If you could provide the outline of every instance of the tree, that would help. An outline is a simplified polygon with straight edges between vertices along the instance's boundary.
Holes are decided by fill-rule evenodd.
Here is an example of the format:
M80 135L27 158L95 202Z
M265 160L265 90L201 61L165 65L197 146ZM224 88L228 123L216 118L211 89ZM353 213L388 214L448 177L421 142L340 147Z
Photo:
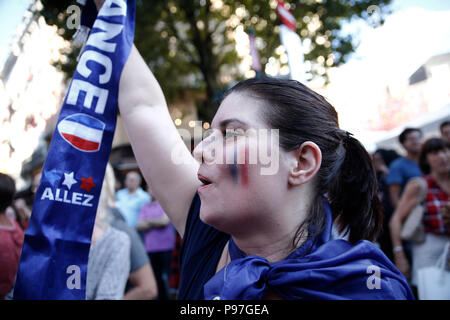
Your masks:
M267 64L276 60L280 66L287 65L278 35L280 21L276 13L277 0L136 0L136 21L135 44L160 83L169 102L186 90L195 90L205 93L205 99L198 104L198 112L201 120L210 121L217 107L222 92L233 82L252 75L238 66L243 60L236 50L236 37L251 28L255 32L263 70ZM297 31L307 46L305 61L309 61L311 77L327 77L327 69L346 62L349 56L357 47L352 35L341 34L342 22L354 19L369 19L368 7L375 5L381 10L380 23L388 13L388 6L391 0L343 0L339 1L307 0L292 0L287 5L297 19ZM75 31L67 29L68 7L75 2L67 0L42 0L43 6L42 13L48 23L58 25L61 35L70 40ZM74 72L77 50L66 53L69 58L61 67L69 76Z

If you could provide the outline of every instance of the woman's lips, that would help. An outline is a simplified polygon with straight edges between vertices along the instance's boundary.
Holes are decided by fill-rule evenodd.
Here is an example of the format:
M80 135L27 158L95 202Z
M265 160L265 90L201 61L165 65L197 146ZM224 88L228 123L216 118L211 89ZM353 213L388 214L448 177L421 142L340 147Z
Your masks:
M212 185L212 183L210 179L201 174L198 174L198 180L204 184L198 188L198 191L203 191Z
M212 183L211 181L212 180L203 175L198 173L198 179L205 185Z

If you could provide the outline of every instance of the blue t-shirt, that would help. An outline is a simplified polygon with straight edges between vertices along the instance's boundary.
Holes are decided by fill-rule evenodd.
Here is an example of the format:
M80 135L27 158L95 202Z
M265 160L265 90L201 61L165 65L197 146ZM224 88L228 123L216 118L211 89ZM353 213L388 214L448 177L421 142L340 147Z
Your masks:
M141 208L152 199L149 194L139 187L132 195L127 188L117 191L116 196L116 204L128 225L133 228L137 227L138 220Z
M196 193L191 204L187 219L185 231L180 252L180 265L181 273L178 300L204 300L203 286L216 273L216 269L224 248L230 237L230 236L202 222L199 217L200 208L201 202L198 194Z
M392 162L389 168L389 172L386 178L386 183L389 185L396 184L400 184L402 189L403 190L408 181L412 178L422 176L422 173L417 163L404 157L400 157Z
M302 285L309 286L311 281L315 283L313 291L308 287L300 294L304 299L328 299L338 298L353 299L414 299L404 277L381 251L373 243L363 240L353 245L343 240L337 240L331 241L330 237L332 220L330 211L327 216L329 221L326 228L326 232L301 246L297 251L302 250L306 252L313 250L310 256L306 256L298 263L303 263L308 267L307 272L302 272L304 282L298 288L303 289ZM187 219L180 255L181 278L178 300L198 300L205 299L204 292L204 287L216 273L217 266L226 243L230 240L230 236L202 222L199 217L201 201L197 193L191 204ZM381 271L380 286L374 290L367 284L371 277L366 269L367 265L377 268ZM314 249L310 246L317 243L318 247ZM326 243L321 245L323 239ZM296 271L290 270L289 274Z

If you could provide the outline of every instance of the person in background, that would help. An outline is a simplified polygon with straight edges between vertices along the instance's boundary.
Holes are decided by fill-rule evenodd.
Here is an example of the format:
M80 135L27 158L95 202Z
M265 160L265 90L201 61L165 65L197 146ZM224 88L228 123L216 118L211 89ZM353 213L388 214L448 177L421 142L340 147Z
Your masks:
M18 192L14 196L14 198L12 206L15 211L17 220L22 229L25 231L28 226L29 220L31 216L32 209L34 201L34 196L39 185L42 173L41 172L41 167L33 173L31 185L27 188Z
M24 240L24 234L21 228L14 218L6 215L6 210L12 203L16 189L14 180L7 174L0 173L0 300L3 300L12 290L15 280L20 259L20 255Z
M153 300L157 295L157 286L155 278L147 253L140 236L136 230L128 225L117 208L115 202L115 184L116 182L112 166L108 164L106 169L104 181L104 189L109 209L109 213L108 217L110 221L110 225L117 229L127 233L131 241L130 260L130 273L128 279L127 285L123 299L126 300Z
M394 150L381 149L377 149L373 154L372 158L376 173L378 185L378 192L383 208L383 228L377 240L382 250L391 261L393 261L392 245L389 228L389 223L393 210L389 195L389 189L386 180L389 171L388 167L393 161L399 157L398 153Z
M447 242L450 241L450 226L448 216L450 196L450 144L441 139L435 138L431 138L424 143L420 156L419 161L420 166L424 174L422 178L426 181L427 189L425 201L425 211L423 219L426 234L425 241L419 244L413 244L412 249L412 273L411 266L405 255L401 239L401 231L403 223L416 205L421 192L420 191L421 187L417 180L413 180L408 183L404 193L394 213L390 223L392 242L394 247L395 263L398 268L407 278L412 278L411 282L413 286L417 286L417 270L421 268L434 265L441 254Z
M411 178L420 177L422 173L418 164L418 160L423 136L421 130L417 128L405 128L399 136L399 141L407 153L405 157L400 157L391 163L389 167L389 172L386 178L386 182L389 187L390 200L394 210L397 206L400 198L406 185ZM407 241L403 241L403 245L404 251L409 263L412 263L412 244Z
M158 300L169 300L169 279L171 268L172 251L175 245L175 231L168 217L163 210L158 202L153 195L151 185L147 183L147 192L152 196L152 201L143 206L140 212L139 220L137 229L144 233L144 243L150 259L155 274L158 287Z
M101 192L92 236L87 269L86 300L119 300L123 298L127 281L130 271L130 249L131 245L129 236L125 232L117 230L109 224L109 213L110 205L107 187L109 183L103 183Z
M416 177L420 177L422 173L418 164L419 160L420 149L422 145L422 131L417 128L406 128L400 133L399 140L406 152L406 157L400 157L392 162L389 168L389 172L386 178L386 182L389 187L389 196L394 211L397 206L404 189L409 180ZM403 241L403 246L406 257L411 265L412 262L412 244L408 241Z
M138 220L140 211L143 205L151 201L151 197L141 188L142 179L139 173L132 171L127 173L125 180L125 188L117 191L116 196L116 203L118 208L125 219L125 220L130 227L135 228L137 227Z
M448 120L441 123L440 128L441 138L445 141L450 143L450 120Z
M391 163L389 167L389 172L386 178L386 181L389 187L390 200L394 208L396 207L398 203L404 188L410 179L416 177L421 176L422 174L418 164L418 160L423 136L421 130L417 128L405 128L399 136L399 141L407 153L405 157L400 157Z

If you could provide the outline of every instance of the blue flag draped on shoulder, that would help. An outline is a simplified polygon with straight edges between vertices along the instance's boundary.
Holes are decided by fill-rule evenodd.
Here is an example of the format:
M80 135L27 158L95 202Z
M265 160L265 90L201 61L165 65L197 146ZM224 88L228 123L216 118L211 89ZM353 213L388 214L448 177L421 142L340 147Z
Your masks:
M36 193L30 222L25 237L14 293L14 299L85 299L87 266L92 233L103 179L111 148L117 117L119 82L124 65L129 55L134 39L135 15L135 0L107 0L102 7L96 19L81 55L62 108L43 169L41 181ZM87 0L91 2L89 8L94 8L92 0Z

